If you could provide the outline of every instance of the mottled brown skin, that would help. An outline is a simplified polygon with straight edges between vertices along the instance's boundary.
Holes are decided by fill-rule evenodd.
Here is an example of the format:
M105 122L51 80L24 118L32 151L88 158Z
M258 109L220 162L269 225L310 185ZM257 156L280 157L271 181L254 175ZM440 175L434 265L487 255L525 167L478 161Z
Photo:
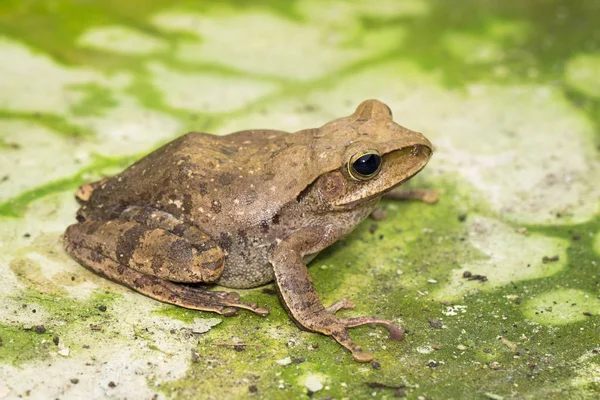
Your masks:
M65 247L72 256L91 270L158 300L188 308L232 315L241 307L265 316L269 311L255 304L240 302L237 293L217 292L181 284L214 283L233 288L252 288L275 280L283 304L297 324L305 329L331 336L350 351L358 362L370 361L373 355L364 352L348 337L347 328L367 324L379 324L388 327L393 339L401 339L403 331L391 321L368 317L343 319L334 315L338 310L354 308L353 302L343 299L326 308L322 304L309 276L306 263L322 250L347 234L374 210L380 198L419 172L427 164L433 148L426 138L393 122L389 107L375 100L367 100L350 116L332 121L320 128L304 130L291 134L277 131L253 130L218 136L195 132L182 136L145 157L118 175L80 188L77 195L82 205L77 215L79 223L69 226L65 234ZM381 154L381 169L367 180L356 180L349 164L354 155L373 150ZM416 192L405 195L431 201L430 192Z

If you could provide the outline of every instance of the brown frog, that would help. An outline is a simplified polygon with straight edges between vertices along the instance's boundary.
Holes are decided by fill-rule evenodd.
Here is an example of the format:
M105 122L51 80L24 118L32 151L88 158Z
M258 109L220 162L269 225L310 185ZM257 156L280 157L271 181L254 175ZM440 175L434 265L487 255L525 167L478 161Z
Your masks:
M190 309L212 311L231 317L240 307L264 316L269 311L252 303L240 302L238 293L212 291L187 284L209 283L234 288L252 288L275 280L283 304L292 319L302 328L331 336L351 352L355 360L365 362L374 358L351 340L346 329L366 324L388 327L392 339L401 339L404 331L390 320L368 317L338 318L336 311L355 307L351 301L343 299L328 307L323 307L305 265L322 250L347 234L373 211L381 197L419 172L427 163L432 153L432 145L424 136L394 123L390 109L378 100L366 100L351 116L335 120L319 128L303 130L292 134L271 130L249 130L222 136L191 132L165 145L134 164L118 175L82 187L77 195L82 205L77 214L78 223L68 227L64 237L65 249L83 265L95 272L155 299ZM420 197L426 201L434 201L427 192L414 191L399 197Z

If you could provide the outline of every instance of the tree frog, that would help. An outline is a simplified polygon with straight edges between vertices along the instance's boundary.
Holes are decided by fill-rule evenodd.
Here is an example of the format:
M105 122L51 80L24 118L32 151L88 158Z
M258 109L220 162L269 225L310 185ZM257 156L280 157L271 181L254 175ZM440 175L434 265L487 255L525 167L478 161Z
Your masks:
M351 231L373 211L381 198L419 172L432 156L432 145L423 135L396 124L388 106L376 100L368 100L361 103L352 115L334 120L321 127L290 133L273 130L248 130L222 136L193 132L180 137L148 155L115 176L82 186L76 195L82 206L77 213L78 222L68 227L64 235L64 244L68 253L90 270L157 300L195 310L211 311L227 316L234 315L238 309L246 309L263 316L269 311L253 303L241 302L238 293L209 290L209 283L231 288L252 288L275 281L281 301L290 316L301 328L330 336L351 352L356 361L367 362L374 357L359 347L348 334L348 328L366 324L387 326L392 339L401 339L404 331L392 321L373 317L342 318L335 315L339 310L354 308L352 301L342 299L327 307L323 305L314 287L306 265L321 251ZM425 198L422 191L412 191Z

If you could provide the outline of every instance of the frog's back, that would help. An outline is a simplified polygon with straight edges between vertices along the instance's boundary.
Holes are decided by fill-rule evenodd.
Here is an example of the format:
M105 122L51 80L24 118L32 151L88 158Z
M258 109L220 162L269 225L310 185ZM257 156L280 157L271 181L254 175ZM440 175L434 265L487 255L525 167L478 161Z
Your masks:
M281 170L276 164L278 159L291 159L286 154L293 154L292 159L299 159L298 154L306 147L295 145L294 134L277 131L258 130L240 132L224 136L218 136L195 132L189 133L169 143L135 163L120 174L106 180L95 190L80 212L86 219L113 219L126 207L132 205L145 206L165 211L183 220L187 220L208 230L218 222L215 232L225 229L258 224L290 200L282 197L282 193L294 193L294 190L283 190L279 187L287 180L287 186L296 182L292 171Z

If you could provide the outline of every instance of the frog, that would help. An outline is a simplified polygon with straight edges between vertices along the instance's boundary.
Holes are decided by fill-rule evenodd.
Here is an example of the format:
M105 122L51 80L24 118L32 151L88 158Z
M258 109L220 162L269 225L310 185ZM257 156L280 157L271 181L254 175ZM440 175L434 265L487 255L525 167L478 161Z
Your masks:
M349 335L348 329L363 325L388 328L391 340L402 340L405 331L392 320L375 317L339 317L338 311L356 307L350 299L341 299L328 306L323 305L306 265L323 250L348 234L374 211L382 197L414 198L433 203L430 190L414 190L398 194L399 186L423 170L432 155L434 147L424 135L394 123L390 107L372 98L361 103L350 116L339 118L317 128L304 129L293 133L263 129L247 130L219 136L200 132L191 132L177 138L137 161L119 174L80 187L76 196L81 205L76 215L77 222L67 228L63 237L64 247L71 256L89 270L156 300L193 310L210 311L229 317L244 309L265 317L270 310L255 303L241 301L238 292L215 290L214 286L236 289L256 288L274 281L282 306L301 329L330 336L348 351L357 362L371 362L373 354L362 349Z

